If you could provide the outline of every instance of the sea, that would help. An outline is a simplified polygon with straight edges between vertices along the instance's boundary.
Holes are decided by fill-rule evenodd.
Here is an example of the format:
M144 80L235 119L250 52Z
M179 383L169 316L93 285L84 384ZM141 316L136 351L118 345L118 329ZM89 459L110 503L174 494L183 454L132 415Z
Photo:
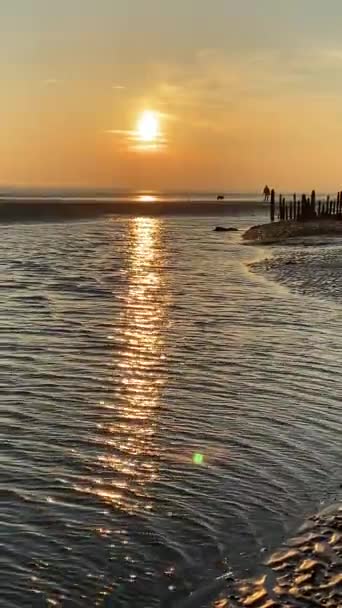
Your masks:
M310 513L334 501L341 482L342 318L342 239L320 238L267 247L247 245L241 235L250 226L268 221L268 209L256 195L227 195L224 211L210 212L215 195L177 194L176 198L187 206L187 213L153 213L153 203L174 200L154 192L124 195L141 203L141 213L112 213L66 221L20 221L1 223L0 264L0 606L4 608L49 607L178 608L187 596L228 572L240 577L256 575L266 552L276 549ZM191 212L192 201L207 203L203 213ZM238 229L231 232L214 232L217 225Z

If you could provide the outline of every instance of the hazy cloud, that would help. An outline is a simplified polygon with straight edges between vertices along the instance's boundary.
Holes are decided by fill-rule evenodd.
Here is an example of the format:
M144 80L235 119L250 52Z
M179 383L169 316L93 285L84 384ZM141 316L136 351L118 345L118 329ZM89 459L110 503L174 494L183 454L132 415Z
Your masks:
M216 49L202 49L191 64L185 66L157 66L156 71L159 77L156 84L155 97L161 105L175 112L183 112L192 116L195 123L197 114L207 115L202 121L204 125L217 126L220 113L227 114L252 106L260 108L299 98L325 96L329 97L342 95L342 49L313 49L305 49L277 50L265 52L245 53L241 55L227 54ZM162 74L167 74L167 78L163 78Z
M50 86L57 85L60 81L58 79L52 78L50 78L43 81L43 82L46 86Z

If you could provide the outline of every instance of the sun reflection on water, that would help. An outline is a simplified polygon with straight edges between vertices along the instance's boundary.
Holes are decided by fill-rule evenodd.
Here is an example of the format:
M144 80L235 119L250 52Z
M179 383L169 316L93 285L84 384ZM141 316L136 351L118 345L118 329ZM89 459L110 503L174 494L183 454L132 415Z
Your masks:
M156 202L158 201L158 197L154 195L145 194L141 194L136 197L136 201L138 202L147 203Z
M98 427L101 452L97 458L97 465L103 473L104 482L95 482L85 489L116 509L131 513L141 509L149 511L153 508L149 487L157 479L158 473L157 457L159 452L156 440L160 391L163 384L162 364L164 356L163 327L166 320L167 305L162 270L163 260L161 252L161 233L160 220L149 218L136 218L131 221L129 231L130 255L128 287L122 307L120 326L124 328L117 338L118 348L115 352L120 361L112 372L116 382L113 386L113 398L108 402L100 402L100 409L103 413L99 418Z

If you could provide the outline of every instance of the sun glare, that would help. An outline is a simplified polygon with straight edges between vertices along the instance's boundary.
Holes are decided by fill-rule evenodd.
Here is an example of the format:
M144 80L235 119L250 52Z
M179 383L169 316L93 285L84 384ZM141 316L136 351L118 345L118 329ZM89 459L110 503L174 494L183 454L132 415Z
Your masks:
M145 203L151 202L155 202L157 201L157 197L152 195L137 195L139 196L135 199L139 202L147 202Z
M151 143L156 142L160 135L160 128L158 115L152 111L144 111L140 117L138 121L137 128L137 136L141 142Z

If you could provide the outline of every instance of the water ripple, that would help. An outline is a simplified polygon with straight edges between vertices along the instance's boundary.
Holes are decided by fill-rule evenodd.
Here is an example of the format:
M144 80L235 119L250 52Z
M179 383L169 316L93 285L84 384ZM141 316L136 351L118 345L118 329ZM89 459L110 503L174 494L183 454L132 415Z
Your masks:
M297 246L298 270L284 281L290 292L246 270L246 264L264 255L240 244L239 234L216 235L211 230L216 218L112 218L69 224L9 225L1 245L0 286L1 420L0 451L1 606L20 608L27 606L150 606L171 606L195 588L232 568L240 575L255 574L263 551L277 546L300 517L337 486L340 457L341 346L339 296L331 297L338 273L328 272L328 297L313 279L322 254ZM275 258L267 264L278 281L279 268L291 269ZM248 218L235 216L231 224L246 228ZM331 249L324 254L324 264L333 264ZM313 270L299 278L304 262ZM295 292L303 284L310 297ZM320 298L311 300L318 287Z

